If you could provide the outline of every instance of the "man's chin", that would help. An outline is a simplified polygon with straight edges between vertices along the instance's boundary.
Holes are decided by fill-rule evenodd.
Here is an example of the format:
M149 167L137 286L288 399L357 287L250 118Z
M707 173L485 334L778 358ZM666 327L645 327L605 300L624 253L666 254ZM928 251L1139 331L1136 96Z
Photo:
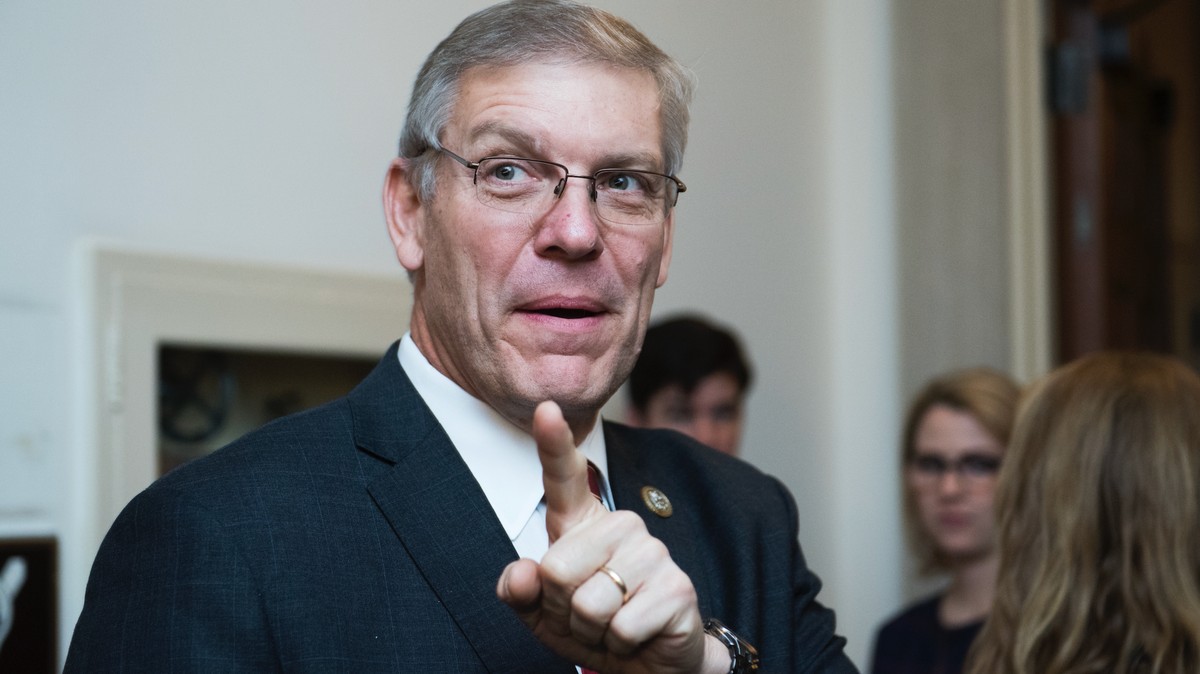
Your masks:
M545 400L552 400L560 405L567 415L594 414L598 412L619 387L629 370L614 366L612 357L605 358L583 355L549 354L511 364L504 370L512 374L509 379L511 386L505 393L523 400L533 406Z
M565 414L598 412L613 394L607 387L595 387L587 380L565 380L560 380L543 382L530 391L528 398L534 405L546 400L553 400L562 408Z
M552 400L558 404L568 418L575 417L593 416L598 413L615 391L615 387L601 386L599 381L584 379L560 379L544 382L532 392L530 398L534 405L546 400Z

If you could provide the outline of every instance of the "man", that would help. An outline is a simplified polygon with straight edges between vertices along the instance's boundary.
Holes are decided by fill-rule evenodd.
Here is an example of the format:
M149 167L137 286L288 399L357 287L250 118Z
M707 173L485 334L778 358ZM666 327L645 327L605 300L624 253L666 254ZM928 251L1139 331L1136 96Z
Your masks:
M696 316L680 316L651 325L645 335L641 353L630 375L627 387L630 401L629 423L638 427L674 429L727 454L738 455L743 423L743 402L751 380L751 371L736 337L730 332Z
M819 585L799 554L794 503L779 482L677 436L597 423L599 410L631 369L655 289L665 281L670 254L690 86L678 65L617 17L562 0L501 4L466 19L430 56L417 78L398 158L389 169L384 198L390 236L415 288L410 331L346 399L274 423L159 480L131 503L115 523L98 555L67 661L68 671L559 672L748 672L755 665L746 641L758 647L769 671L851 671L829 612L814 601Z

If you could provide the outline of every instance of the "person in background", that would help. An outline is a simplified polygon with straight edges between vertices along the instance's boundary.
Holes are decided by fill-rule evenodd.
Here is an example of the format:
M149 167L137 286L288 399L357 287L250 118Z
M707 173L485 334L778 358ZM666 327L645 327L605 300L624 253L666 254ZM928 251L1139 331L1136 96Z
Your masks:
M756 671L853 673L831 611L815 600L821 584L800 552L796 502L780 481L678 434L602 422L599 411L629 375L648 322L655 292L667 279L692 87L689 73L625 19L569 0L517 0L487 7L464 20L427 58L414 85L399 148L384 180L384 212L393 249L414 287L409 327L362 383L344 398L270 423L217 451L170 472L133 499L113 524L96 557L66 663L66 672L441 672L726 674Z
M994 608L970 655L969 672L976 674L1193 674L1200 671L1200 376L1175 357L1145 353L1098 352L1062 366L1034 384L1022 403L996 494L1000 562Z
M628 380L629 409L627 420L632 426L675 429L727 454L738 455L743 425L745 397L751 383L752 371L736 336L731 332L697 316L680 316L656 323L647 330L641 353Z
M993 495L997 474L1004 457L1021 389L1006 375L985 367L951 372L928 382L912 401L904 424L901 459L906 533L923 573L944 572L950 579L944 590L909 607L882 626L877 635L871 670L874 674L959 674L970 646L991 609L998 560L994 534Z

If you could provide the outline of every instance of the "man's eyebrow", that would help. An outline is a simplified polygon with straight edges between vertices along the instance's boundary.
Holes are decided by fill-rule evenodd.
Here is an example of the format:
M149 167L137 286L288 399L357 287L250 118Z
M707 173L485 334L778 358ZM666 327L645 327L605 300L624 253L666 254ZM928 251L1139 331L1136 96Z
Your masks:
M535 154L540 153L541 142L532 134L498 121L486 122L475 128L467 135L467 142L472 143L477 142L488 137L493 137L512 145L519 152Z
M500 121L488 121L475 128L467 135L466 142L473 143L495 139L511 146L513 149L503 151L529 155L529 158L560 162L560 158L552 156L544 149L542 141L534 135ZM638 152L614 153L602 156L592 167L569 167L573 170L595 171L603 169L622 168L661 171L661 160L657 152Z
M628 153L605 155L592 170L598 170L612 168L620 168L648 170L657 172L661 170L661 161L656 153L648 152L635 152Z

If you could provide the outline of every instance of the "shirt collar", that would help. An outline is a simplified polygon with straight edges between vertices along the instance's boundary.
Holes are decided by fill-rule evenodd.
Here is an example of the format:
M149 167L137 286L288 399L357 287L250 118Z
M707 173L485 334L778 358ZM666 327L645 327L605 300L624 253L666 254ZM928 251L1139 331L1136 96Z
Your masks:
M541 466L533 437L505 419L490 406L473 396L433 367L407 332L401 340L398 351L400 364L416 389L442 427L476 479L511 540L515 540L535 511L544 494ZM599 470L607 487L607 460L602 424L598 421L578 447Z

